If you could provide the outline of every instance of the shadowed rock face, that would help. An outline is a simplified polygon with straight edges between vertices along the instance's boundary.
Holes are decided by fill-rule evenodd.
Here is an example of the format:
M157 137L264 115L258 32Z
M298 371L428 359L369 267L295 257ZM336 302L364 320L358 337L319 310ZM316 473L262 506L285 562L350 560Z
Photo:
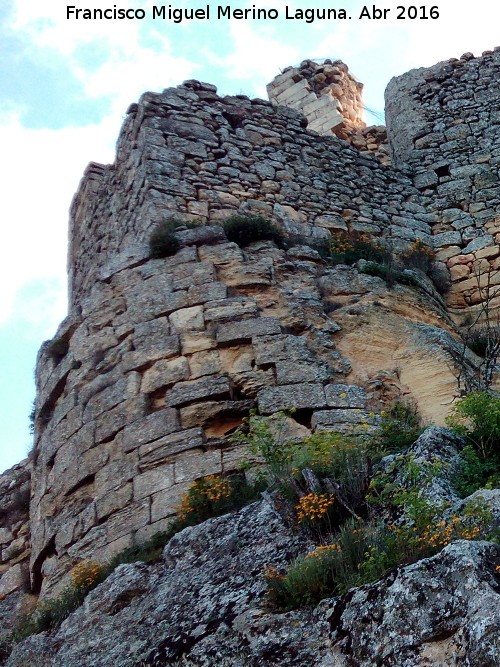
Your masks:
M500 578L496 569L500 562L500 548L492 543L459 541L448 546L438 555L409 566L398 568L382 581L352 590L342 597L323 600L314 611L308 609L280 614L273 613L266 604L265 585L261 570L269 566L281 567L311 546L295 532L286 527L270 503L264 500L234 514L217 518L179 533L165 549L161 563L122 565L86 599L85 604L65 621L55 636L34 636L19 644L7 662L5 667L23 667L29 664L41 667L124 667L172 665L242 667L246 665L265 667L272 665L370 667L377 664L398 667L493 667L497 665L500 624ZM446 441L440 446L447 450L451 444ZM431 437L436 445L439 438L436 433Z

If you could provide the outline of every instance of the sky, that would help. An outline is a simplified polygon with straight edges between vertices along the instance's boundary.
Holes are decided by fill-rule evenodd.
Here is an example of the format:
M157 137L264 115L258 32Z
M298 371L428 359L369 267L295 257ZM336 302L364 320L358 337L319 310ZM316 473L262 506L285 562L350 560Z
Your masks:
M66 265L68 208L88 161L111 163L114 159L114 145L127 107L146 90L159 91L192 78L216 84L220 94L243 94L266 98L265 84L287 66L299 64L304 58L341 58L364 85L365 106L376 113L365 118L368 124L383 123L383 92L390 78L415 67L429 66L439 61L471 52L477 55L500 44L500 4L491 0L477 0L473 4L459 0L435 0L439 19L397 19L399 1L376 2L377 9L390 9L385 19L359 19L364 4L355 0L309 0L256 0L252 3L233 0L231 9L253 8L276 9L278 19L217 19L216 4L210 3L210 19L174 22L152 17L155 0L117 0L113 3L84 0L76 8L144 9L145 19L68 19L65 0L0 0L0 214L3 255L0 264L0 472L23 459L31 447L29 416L34 396L34 370L37 351L42 341L52 337L66 313ZM307 22L286 17L287 6L290 17L299 9L344 8L351 19ZM206 8L207 0L170 0L175 9Z

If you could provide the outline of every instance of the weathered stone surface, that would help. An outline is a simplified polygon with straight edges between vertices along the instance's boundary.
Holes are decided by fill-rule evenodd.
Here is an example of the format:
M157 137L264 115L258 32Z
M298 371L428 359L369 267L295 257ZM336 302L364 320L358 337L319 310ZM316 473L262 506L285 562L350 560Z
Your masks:
M220 343L237 342L253 338L255 336L260 336L270 334L281 333L281 327L278 319L273 317L258 317L260 318L248 319L234 323L229 323L224 325L220 325L217 330L217 341Z
M365 389L363 387L341 384L337 384L335 385L327 385L325 388L327 403L330 407L339 408L365 408L367 398Z
M190 367L186 357L179 357L171 360L160 360L144 373L142 378L141 389L144 393L150 393L161 387L168 386L180 381L190 378Z
M318 408L326 406L326 400L324 388L321 384L310 384L290 385L285 385L278 387L271 387L261 390L257 396L260 411L264 414L269 414L291 406L299 408Z
M316 427L343 430L377 426L365 401L367 394L375 413L402 398L418 406L423 418L442 425L456 394L456 350L460 343L451 316L459 320L484 300L485 277L492 267L492 283L497 285L500 197L498 183L500 122L497 51L411 72L390 83L387 127L365 127L361 119L361 88L341 61L306 62L285 71L269 87L276 105L240 97L218 97L213 86L194 81L159 94L147 93L127 113L113 166L89 165L72 205L69 260L71 312L53 339L42 346L37 365L37 401L31 530L31 575L45 596L76 559L117 552L171 517L182 490L198 475L232 468L228 436L258 399L265 414L284 406L299 408L298 420ZM411 285L387 285L383 278L365 274L366 260L353 267L326 263L319 255L339 232L370 235L401 257L417 239L435 249L443 290L450 270L453 287L444 301L421 271L405 270L402 278ZM233 214L263 214L288 235L285 250L266 240L242 248L225 239L220 223ZM176 229L182 249L170 257L151 260L147 253L149 232L168 216L200 226ZM7 512L0 525L7 530L0 568L16 565L13 553L24 544L20 517ZM122 534L115 523L108 536L108 519L130 521L128 531ZM170 487L158 471L164 465L174 476ZM130 504L138 510L138 522L122 512ZM135 501L129 498L136 476ZM397 168L391 168L388 144Z
M31 663L48 667L116 667L134 667L143 660L153 664L182 664L209 667L216 663L225 667L253 664L269 667L278 663L306 667L324 665L371 667L381 658L399 667L465 665L495 667L500 620L497 568L500 562L500 548L494 543L458 541L447 546L434 557L395 570L379 582L352 589L346 595L323 600L314 610L306 609L276 614L265 605L265 580L261 573L267 567L281 568L299 554L307 553L311 547L303 537L285 526L273 508L264 501L181 532L166 546L162 563L122 565L87 597L85 604L74 612L53 636L46 633L30 637L16 646L5 667L24 667Z
M129 451L143 444L157 439L162 436L175 431L178 429L178 422L177 411L173 409L167 408L145 417L133 423L125 430L123 440L123 447L125 451Z
M195 400L218 396L225 397L229 396L231 392L231 386L229 380L225 377L211 376L209 377L177 383L172 389L167 392L165 403L168 406L177 406L184 405Z

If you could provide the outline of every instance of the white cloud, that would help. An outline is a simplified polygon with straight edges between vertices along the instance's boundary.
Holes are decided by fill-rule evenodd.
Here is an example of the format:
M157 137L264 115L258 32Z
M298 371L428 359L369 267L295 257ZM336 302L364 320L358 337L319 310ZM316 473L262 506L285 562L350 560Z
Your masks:
M110 162L113 158L112 142L117 133L118 125L115 118L108 118L99 125L82 128L67 128L60 130L32 130L24 128L16 116L12 115L0 125L0 143L4 157L0 163L0 180L2 184L2 236L4 255L0 264L0 279L2 286L2 298L0 302L0 323L9 318L22 304L16 302L16 293L26 284L37 279L54 278L61 282L65 279L68 211L71 200L87 162L92 159Z

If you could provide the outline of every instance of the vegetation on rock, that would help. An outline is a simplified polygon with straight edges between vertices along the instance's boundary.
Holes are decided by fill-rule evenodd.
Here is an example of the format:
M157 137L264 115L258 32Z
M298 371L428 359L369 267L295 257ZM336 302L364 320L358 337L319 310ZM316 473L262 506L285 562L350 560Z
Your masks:
M180 243L175 234L175 230L181 223L173 217L169 217L157 226L152 232L149 239L150 258L164 258L175 254L180 248Z
M500 488L500 397L488 392L482 392L474 392L456 402L454 411L447 421L448 425L457 433L465 438L467 443L461 454L462 463L454 478L454 485L463 498L481 488Z
M278 247L283 247L284 237L281 231L269 220L261 216L243 215L232 215L224 221L223 228L229 241L237 243L240 247L244 248L253 242L264 240L274 241Z

